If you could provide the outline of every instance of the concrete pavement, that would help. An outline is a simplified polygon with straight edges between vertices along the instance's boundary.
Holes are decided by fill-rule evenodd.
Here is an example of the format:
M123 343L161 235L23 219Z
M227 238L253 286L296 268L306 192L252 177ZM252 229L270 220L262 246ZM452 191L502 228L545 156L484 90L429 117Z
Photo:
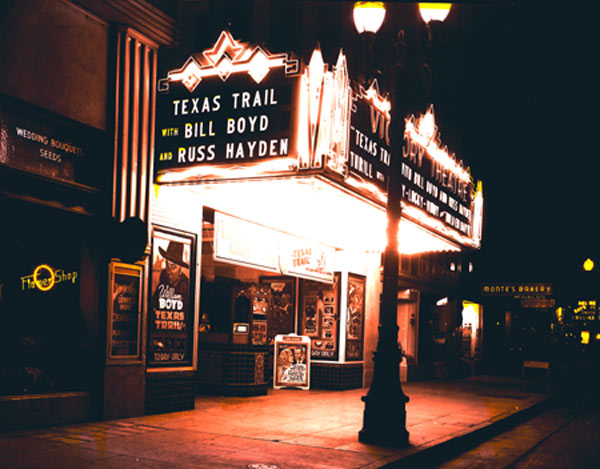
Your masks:
M550 402L550 395L524 385L523 380L484 376L474 376L466 379L446 381L439 380L405 383L402 388L410 398L407 408L407 428L410 434L410 447L398 449L358 443L358 432L361 428L364 405L360 398L368 390L333 391L271 390L267 396L245 398L197 396L195 410L124 419L47 428L37 430L0 433L0 466L9 468L70 468L74 467L107 468L234 468L287 469L328 468L426 467L439 455L485 439L507 427L531 416Z

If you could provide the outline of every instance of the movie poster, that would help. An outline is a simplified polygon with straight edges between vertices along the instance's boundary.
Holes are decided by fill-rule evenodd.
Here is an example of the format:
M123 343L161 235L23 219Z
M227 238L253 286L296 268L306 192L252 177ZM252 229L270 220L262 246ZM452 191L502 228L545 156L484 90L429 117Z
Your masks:
M126 264L117 262L111 262L110 269L110 296L109 300L107 362L116 361L120 363L124 361L141 361L140 344L141 316L141 288L142 266Z
M193 305L194 241L194 236L156 227L153 232L152 249L152 274L150 308L148 323L149 338L148 343L148 365L154 367L192 366L193 362L193 341L194 309Z
M303 389L309 389L310 385L310 339L305 336L298 336L294 334L282 335L276 335L274 342L274 350L275 360L273 384L275 388L295 387Z
M364 313L365 303L365 277L351 274L349 274L348 279L346 327L346 360L351 361L359 361L363 359Z

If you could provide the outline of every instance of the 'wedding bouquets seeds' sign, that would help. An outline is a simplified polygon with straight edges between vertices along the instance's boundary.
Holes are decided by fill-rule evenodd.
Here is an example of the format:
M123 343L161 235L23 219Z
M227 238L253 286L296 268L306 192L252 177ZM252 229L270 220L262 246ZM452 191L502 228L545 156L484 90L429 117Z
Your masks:
M95 187L99 186L97 165L99 161L98 155L102 148L101 132L28 104L0 95L0 133L2 140L0 147L0 165L43 176L55 180Z

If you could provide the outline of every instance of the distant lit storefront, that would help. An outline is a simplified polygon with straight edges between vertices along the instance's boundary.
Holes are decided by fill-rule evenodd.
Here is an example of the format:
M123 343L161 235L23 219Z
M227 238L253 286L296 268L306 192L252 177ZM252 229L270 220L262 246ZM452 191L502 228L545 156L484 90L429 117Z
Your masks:
M244 44L224 30L212 48L191 56L179 69L169 71L159 81L154 193L151 201L153 229L153 278L150 290L169 289L155 279L166 266L168 248L176 246L190 286L189 292L163 308L154 305L149 313L148 372L158 377L162 370L195 370L199 391L244 395L264 394L273 380L273 369L282 358L273 355L273 341L279 333L310 337L311 387L330 389L358 388L371 381L372 356L377 338L381 255L385 242L385 200L391 149L389 145L390 108L374 82L368 90L351 83L342 52L334 67L324 63L318 48L307 65L287 54L274 54L262 47ZM432 108L425 115L408 119L403 165L403 216L399 229L399 246L406 262L431 267L431 271L406 272L404 292L398 298L401 343L409 360L418 360L420 289L431 290L431 298L452 295L452 316L460 316L457 284L447 281L429 289L424 283L461 262L460 251L480 247L482 204L481 187L475 194L470 175L440 145ZM420 260L429 252L429 263Z
M481 285L479 300L484 306L485 310L483 317L483 333L485 337L482 350L482 357L486 369L492 372L503 372L515 374L522 374L524 362L538 362L549 363L553 360L552 339L555 328L553 324L556 305L556 293L554 284L542 282L492 282Z

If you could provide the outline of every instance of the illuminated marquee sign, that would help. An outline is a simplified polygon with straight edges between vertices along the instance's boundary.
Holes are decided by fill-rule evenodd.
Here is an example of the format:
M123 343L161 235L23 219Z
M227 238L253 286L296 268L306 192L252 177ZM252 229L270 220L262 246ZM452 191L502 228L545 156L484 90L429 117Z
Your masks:
M327 178L380 204L385 205L391 158L390 137L391 103L380 95L376 80L367 88L351 86L345 54L340 52L335 67L325 63L320 48L314 49L308 65L301 65L286 54L272 54L260 46L249 46L233 38L229 32L223 31L212 48L190 57L180 69L170 71L159 82L156 147L155 181L159 183L200 182L298 176L305 174ZM483 192L480 182L475 189L470 174L441 144L431 107L424 116L407 118L403 150L396 153L401 162L402 204L404 217L461 245L479 248L482 236Z
M456 162L454 155L449 156L447 147L441 147L440 133L435 124L432 105L425 115L419 117L411 116L406 122L401 168L402 180L402 197L403 201L424 211L431 217L439 220L447 227L457 231L468 238L473 237L474 206L473 185L469 171Z
M78 272L74 271L70 272L66 272L61 269L54 269L50 266L46 264L39 264L34 270L32 274L21 277L21 287L22 291L27 291L35 289L45 292L54 288L56 284L67 282L75 283L78 277Z
M299 63L285 54L273 54L259 46L251 47L234 39L229 32L223 31L213 48L191 56L180 69L170 71L159 82L156 147L157 182L169 182L162 175L167 171L180 171L217 165L236 166L287 158L296 154L295 111L299 81ZM200 169L193 173L196 180L206 177L211 173Z
M380 96L376 79L367 90L360 86L357 92L353 94L353 101L350 134L350 142L348 168L351 174L363 181L374 183L381 191L386 192L391 160L390 133L391 113L391 105L388 100Z

